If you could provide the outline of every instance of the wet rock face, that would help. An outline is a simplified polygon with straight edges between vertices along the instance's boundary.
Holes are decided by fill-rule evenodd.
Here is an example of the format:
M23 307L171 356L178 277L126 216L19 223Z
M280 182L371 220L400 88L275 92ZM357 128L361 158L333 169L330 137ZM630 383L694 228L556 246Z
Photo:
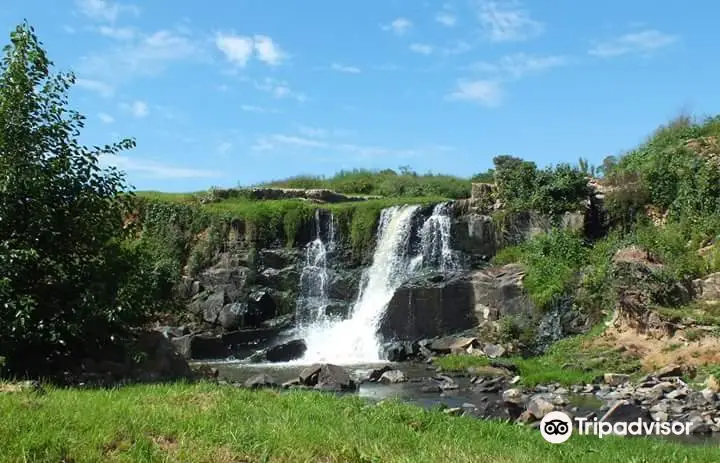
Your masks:
M279 323L276 327L246 329L216 334L202 331L196 334L189 334L177 337L171 337L170 341L174 346L176 351L186 359L221 359L233 356L240 358L245 358L253 354L258 350L271 345L287 326Z
M472 283L469 279L462 277L451 278L447 280L435 281L430 277L420 280L412 281L401 286L395 293L388 306L385 317L380 326L380 331L387 339L414 339L432 337L448 333L457 332L473 327L476 323L472 309L474 304Z
M307 348L304 340L300 339L297 339L279 344L265 349L253 355L246 360L256 363L269 362L273 363L282 362L286 362L301 358L305 352Z

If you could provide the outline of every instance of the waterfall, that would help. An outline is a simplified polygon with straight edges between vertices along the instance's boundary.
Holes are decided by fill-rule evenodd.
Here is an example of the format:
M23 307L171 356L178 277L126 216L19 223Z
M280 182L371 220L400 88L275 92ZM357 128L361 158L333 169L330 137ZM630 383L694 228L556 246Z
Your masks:
M331 213L326 235L327 243L323 240L322 222L319 209L315 209L315 239L306 246L305 253L305 262L300 277L299 294L296 311L297 323L300 328L307 327L327 320L326 309L329 303L327 288L329 278L328 269L328 254L334 250L335 243L334 217Z
M420 248L420 252L417 258L417 265L427 268L432 268L444 272L451 272L456 271L459 267L459 259L456 251L452 250L451 245L451 241L452 219L450 213L450 203L446 202L435 205L431 215L424 223L419 233L421 239Z
M425 220L417 233L419 244L414 253L412 248L414 219L420 207L416 205L395 206L382 210L377 233L377 242L371 265L363 274L360 290L348 318L344 320L332 319L324 313L328 303L327 290L328 273L327 266L327 252L334 247L334 229L332 222L327 234L330 240L327 245L323 242L320 228L316 229L317 238L306 248L306 261L301 277L301 295L298 308L300 334L304 338L307 348L305 355L298 363L332 362L342 364L373 363L383 361L382 343L378 329L388 305L397 289L420 271L429 269L450 272L459 268L459 258L451 246L451 220L449 203L442 203L435 206L430 216Z
M312 326L305 332L306 352L302 362L320 362L329 361L344 364L381 362L382 353L381 344L378 333L378 327L387 306L396 290L407 278L412 266L412 261L409 250L412 227L412 219L419 206L397 206L382 210L377 236L377 243L371 266L365 272L361 289L348 319L336 321L324 320Z

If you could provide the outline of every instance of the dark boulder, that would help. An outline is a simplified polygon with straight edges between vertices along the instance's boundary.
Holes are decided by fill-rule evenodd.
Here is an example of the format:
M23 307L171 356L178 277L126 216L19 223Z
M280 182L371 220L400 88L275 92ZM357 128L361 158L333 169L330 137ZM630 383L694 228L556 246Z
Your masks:
M302 385L313 387L317 389L329 391L347 391L354 390L358 387L346 370L339 366L330 364L316 364L306 368L301 372L299 378Z
M197 295L190 304L190 310L195 313L205 322L211 324L215 324L218 320L220 314L225 304L229 302L227 295L223 289L218 289L214 291L206 291Z
M226 297L225 303L227 303L240 300L246 291L250 272L248 268L241 266L236 257L227 254L223 254L218 263L200 273L197 278L201 286L206 289L200 295L204 293L215 293L224 290Z
M252 377L245 381L244 386L251 389L270 388L275 388L279 387L278 383L270 376L266 374L259 374Z
M296 339L261 350L247 359L250 362L255 363L272 362L270 363L285 362L301 358L307 349L305 342L301 339Z
M248 313L246 317L246 321L248 325L256 326L265 321L273 318L277 316L277 308L275 302L270 294L266 291L253 291L248 297Z
M273 343L282 331L282 327L270 328L244 329L224 333L220 335L211 333L192 334L174 338L170 340L180 354L187 359L221 359L233 356L241 359L249 356Z
M304 354L307 348L305 341L301 339L297 339L270 348L267 350L266 357L267 361L272 362L285 362L301 358Z
M407 377L402 371L398 370L390 370L383 373L379 379L379 382L387 384L395 384L409 381Z
M233 303L224 305L219 314L218 319L218 323L226 330L235 330L245 325L245 319L248 313L248 305L244 303Z
M417 352L417 346L415 343L406 341L407 342L392 342L387 345L385 351L385 358L391 362L403 362L415 356Z
M297 258L297 254L294 250L288 249L264 249L259 252L260 263L263 267L277 269L279 270L295 264Z
M640 419L641 421L649 423L654 421L649 411L637 405L633 404L626 400L622 400L615 403L605 414L599 421L612 423L623 422L628 423Z
M145 332L139 336L130 350L139 355L140 361L133 365L133 375L137 380L147 382L186 379L191 379L193 374L188 363L175 349L173 344L159 332Z
M382 376L385 372L392 371L392 367L386 365L382 367L377 369L372 370L369 374L367 378L367 381L374 382L378 381Z
M295 266L290 266L281 269L269 268L262 271L258 276L256 283L265 286L279 290L295 289L298 284L299 275Z

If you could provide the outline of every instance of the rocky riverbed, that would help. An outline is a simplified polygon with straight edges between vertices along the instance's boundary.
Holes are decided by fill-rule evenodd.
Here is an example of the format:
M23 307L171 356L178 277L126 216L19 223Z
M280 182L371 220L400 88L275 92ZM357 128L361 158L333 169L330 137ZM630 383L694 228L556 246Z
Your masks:
M607 373L598 383L567 386L548 384L528 388L521 386L521 377L511 374L481 375L442 373L431 365L411 362L345 367L327 364L306 365L286 364L272 364L250 365L227 362L202 364L207 371L214 371L221 385L250 388L311 389L337 393L351 393L375 402L390 399L397 399L428 408L440 408L450 415L506 420L537 428L543 416L552 411L563 411L571 417L580 417L612 423L641 420L645 422L681 421L691 423L690 435L681 438L689 442L704 442L720 438L720 398L716 385L711 384L702 391L694 390L682 380L683 368L671 365L633 383L627 375Z

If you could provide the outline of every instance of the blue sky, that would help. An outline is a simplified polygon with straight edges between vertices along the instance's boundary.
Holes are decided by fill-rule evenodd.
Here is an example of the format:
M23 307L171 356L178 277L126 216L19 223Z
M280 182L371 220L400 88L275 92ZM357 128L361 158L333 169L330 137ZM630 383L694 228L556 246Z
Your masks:
M657 126L685 109L700 114L720 113L720 95L717 91L720 2L688 2L684 8L675 2L606 0L602 2L486 0L424 1L398 0L335 1L226 0L200 1L180 0L4 0L0 6L0 19L7 33L25 17L35 28L59 70L73 70L79 78L70 102L89 118L82 141L94 145L125 137L136 137L138 147L110 161L127 171L130 182L140 189L184 191L252 183L300 174L331 174L343 168L396 168L407 164L419 172L433 171L467 176L491 167L493 155L512 154L546 165L585 157L598 165L604 156L632 148Z

